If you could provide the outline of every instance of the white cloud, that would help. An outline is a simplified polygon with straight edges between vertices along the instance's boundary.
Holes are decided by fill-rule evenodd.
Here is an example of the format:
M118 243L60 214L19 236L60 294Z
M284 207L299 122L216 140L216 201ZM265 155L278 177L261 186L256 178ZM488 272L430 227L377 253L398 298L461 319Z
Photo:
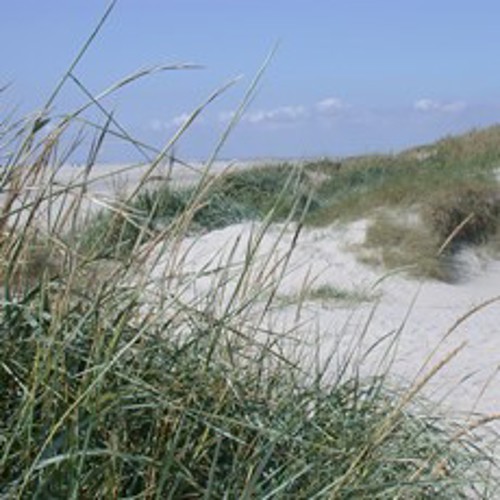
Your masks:
M339 111L346 109L348 105L338 98L332 97L328 97L316 103L316 110L321 114L333 114Z
M178 128L184 125L191 115L188 113L182 113L169 120L161 120L157 118L151 120L149 124L150 129L155 132L160 132L167 131ZM197 117L194 124L199 124L204 122L203 117Z
M164 128L164 122L158 119L154 119L150 121L150 127L152 131L157 132L161 132Z
M416 101L415 101L413 106L415 110L421 111L423 112L434 111L439 109L439 103L436 101L429 99L424 98L426 99L420 99Z
M444 103L433 99L424 98L416 101L413 106L415 110L422 112L434 112L455 113L463 111L468 105L463 101L453 101Z
M222 123L226 123L231 121L234 117L236 113L235 111L221 111L218 115L218 121Z
M179 115L178 115L173 118L168 122L169 126L176 128L180 127L186 123L190 116L188 113L183 113Z
M251 124L274 123L272 124L281 123L292 123L305 118L308 115L306 107L299 105L297 106L284 106L268 110L259 110L247 113L242 119L246 122Z
M455 101L453 102L447 103L442 106L442 110L446 112L452 112L452 113L456 112L460 112L464 110L467 106L467 104L463 101Z

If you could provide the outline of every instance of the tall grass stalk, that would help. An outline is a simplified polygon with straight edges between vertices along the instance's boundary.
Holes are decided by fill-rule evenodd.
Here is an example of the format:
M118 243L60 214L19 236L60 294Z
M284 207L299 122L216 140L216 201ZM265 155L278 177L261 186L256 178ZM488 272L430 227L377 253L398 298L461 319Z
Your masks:
M314 195L302 190L302 173L292 170L263 215L220 254L194 270L189 265L194 221L216 194L231 197L231 187L242 178L213 177L208 169L236 122L232 122L209 158L204 176L161 227L152 227L153 212L162 199L154 197L148 210L141 209L140 200L154 171L202 111L228 87L222 86L191 114L189 119L151 160L132 194L105 207L107 212L83 222L80 212L92 201L90 173L107 138L119 136L134 147L153 152L126 132L98 96L92 98L80 78L78 84L89 103L64 117L49 131L50 107L63 84L75 80L74 68L87 48L86 44L39 116L7 128L1 143L16 144L18 149L7 157L2 173L0 347L0 497L9 498L460 498L497 491L484 472L492 461L460 427L418 411L417 397L421 387L450 360L446 358L406 392L392 387L383 374L366 379L360 378L355 356L349 353L333 378L327 372L331 367L308 366L289 346L295 342L295 331L273 328L272 307ZM57 174L80 145L80 135L70 144L72 126L87 122L95 131L83 177L64 187L57 184ZM111 232L114 247L127 246L125 257L113 251L106 253L99 244ZM242 115L263 73L259 71L235 116ZM102 112L104 122L94 127L83 115L88 108ZM252 182L269 177L270 171L256 171ZM262 248L270 233L276 236L271 248ZM282 244L290 230L293 234L284 253ZM283 220L281 230L275 231L275 219ZM290 190L298 194L291 203L288 198Z

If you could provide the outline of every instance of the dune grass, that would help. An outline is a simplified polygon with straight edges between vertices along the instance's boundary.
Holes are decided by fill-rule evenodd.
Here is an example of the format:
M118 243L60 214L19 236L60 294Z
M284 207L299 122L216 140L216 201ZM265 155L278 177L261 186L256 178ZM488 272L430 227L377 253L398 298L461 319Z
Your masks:
M373 265L381 266L387 269L396 269L405 270L411 276L430 278L449 282L452 278L452 270L444 264L447 256L438 254L441 241L433 232L424 227L414 224L408 224L403 216L399 219L386 212L381 212L374 216L367 230L365 242L358 250L358 256L362 262Z
M360 211L368 207L406 204L410 205L421 200L426 200L426 195L444 187L452 188L457 183L470 180L483 181L491 181L494 177L500 161L500 126L494 126L481 130L477 130L458 136L445 138L433 144L404 151L398 154L380 155L370 155L350 158L340 161L322 161L318 163L312 162L308 168L319 169L328 177L321 185L320 191L325 203L324 212L315 214L317 223L328 222L328 214L334 217L355 215L351 207L350 198L356 198L361 205Z
M449 264L456 252L466 246L488 244L493 252L497 254L498 229L500 225L500 190L498 169L500 164L500 127L495 126L454 137L446 138L434 144L413 149L392 155L374 155L347 159L342 162L325 161L305 167L321 171L324 177L318 188L318 209L308 214L307 223L313 226L323 226L338 221L348 221L363 217L373 220L366 241L365 256L365 261L382 262L387 268L410 267L414 275L447 280L453 279ZM393 216L387 217L388 210L401 217L398 223ZM400 223L410 215L414 218L411 224Z
M241 221L263 219L272 209L274 221L282 221L292 212L295 219L306 209L305 225L315 227L367 217L373 219L365 246L365 262L382 263L389 269L410 266L413 275L452 281L449 263L454 253L468 245L489 244L492 253L498 253L498 229L500 225L500 189L498 178L500 127L491 128L445 139L432 145L408 150L396 155L373 155L336 161L325 159L297 164L262 165L249 169L231 171L210 179L201 191L196 185L173 189L169 184L145 189L128 205L126 216L118 216L112 211L98 213L84 229L88 236L81 241L101 242L101 253L105 256L112 250L116 256L126 256L141 231L142 241L146 241L165 228L182 212L192 212L188 231L197 232L218 229ZM379 213L381 209L398 213L404 218L411 214L417 223L406 225L385 220Z
M51 173L68 160L66 134L76 113L71 113L49 131L45 126L49 117L44 113L10 128L18 147L3 166L1 219L0 386L0 492L1 498L439 498L494 497L499 491L489 473L492 461L465 429L417 405L419 391L433 372L409 389L392 387L384 374L361 380L355 367L340 367L338 376L326 378L312 366L304 367L293 353L279 348L290 332L270 331L265 321L280 280L275 267L264 268L255 258L260 239L275 218L303 221L313 200L299 172L282 167L214 179L205 176L200 184L186 191L172 192L168 186L153 193L146 192L147 174L132 197L82 226L78 212L86 195L85 182L58 189ZM222 277L202 301L198 296L188 301L182 291L197 277L184 273L179 243L193 230L193 223L207 229L250 216L263 219L232 286ZM152 268L144 265L159 242L167 294L151 299ZM117 138L111 114L106 112L89 155L89 170L108 137ZM169 153L173 140L151 160L151 169ZM231 255L222 270L232 268Z
M104 257L125 257L136 243L140 233L143 243L173 224L181 214L189 213L189 221L185 231L195 233L217 229L243 221L265 219L268 215L276 222L285 220L291 216L297 219L307 206L308 211L317 207L311 184L301 169L290 164L259 166L246 170L225 172L217 176L209 176L202 185L187 186L174 188L168 184L140 190L135 198L126 205L126 213L117 214L113 210L99 211L78 230L78 240L87 250L98 242L98 246L92 249Z
M355 307L362 303L372 302L376 300L378 294L362 289L351 289L329 285L324 285L314 286L310 285L306 290L301 293L288 295L277 295L276 301L286 307L293 306L297 307L306 302L318 303L326 307L343 307L341 306Z

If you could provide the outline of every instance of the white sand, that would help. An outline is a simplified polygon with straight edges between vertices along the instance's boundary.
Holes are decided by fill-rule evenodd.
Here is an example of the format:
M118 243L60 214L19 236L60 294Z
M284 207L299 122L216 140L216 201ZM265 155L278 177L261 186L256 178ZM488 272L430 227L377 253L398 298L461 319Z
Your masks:
M464 257L473 272L461 283L452 285L434 282L419 283L399 275L384 277L384 271L370 268L357 261L351 248L364 240L367 221L359 221L348 226L333 226L325 229L303 230L279 285L277 305L266 319L267 324L278 330L294 329L295 335L308 345L303 352L304 364L315 354L321 365L333 353L332 374L345 355L354 349L361 360L361 371L367 375L377 371L379 359L388 359L385 353L390 341L397 339L397 350L390 369L394 378L411 382L427 360L427 371L457 346L465 344L459 354L439 371L425 387L424 394L436 402L443 399L455 412L500 413L500 379L497 375L500 365L500 301L491 303L459 325L447 336L456 321L482 303L500 296L500 262L490 261L480 262L472 255ZM256 237L257 226L248 223L233 226L182 241L179 255L184 255L186 261L176 264L175 272L191 273L185 293L187 297L207 297L215 311L227 307L231 292L248 249L248 242ZM248 284L244 285L238 299L239 304L252 294L269 292L270 283L280 278L280 257L286 254L293 241L293 229L276 225L270 228L263 237L257 253L259 257ZM144 168L118 174L122 166L97 167L91 174L94 179L85 198L90 207L106 203L121 192L129 192L144 172ZM305 301L300 310L293 303L293 297L304 292L305 283L314 289L325 284L373 300L361 303L338 300ZM160 293L165 286L165 267L172 260L162 257L154 264L152 292ZM180 167L174 171L174 183L183 184L194 182L199 174ZM55 176L61 185L67 184L79 171L68 166ZM230 255L233 267L225 287L221 286L220 264L225 268ZM363 355L376 341L392 333L364 360ZM229 163L219 163L215 170L222 171ZM366 334L361 338L365 325L372 314ZM319 348L313 341L319 339ZM154 175L164 175L165 170Z
M360 355L380 338L391 333L395 333L363 362L362 369L367 374L373 372L391 340L397 337L397 352L392 363L391 372L395 378L411 382L425 363L427 372L445 356L464 342L462 350L430 380L423 392L434 400L443 400L456 412L500 413L500 377L496 375L500 367L500 300L473 314L448 333L460 319L482 303L500 296L500 262L479 260L472 252L464 255L464 265L468 266L469 276L458 284L412 281L400 274L390 276L382 269L376 270L361 264L351 249L364 240L367 222L362 220L350 225L303 231L289 261L278 291L284 305L276 308L267 320L275 328L283 330L294 328L307 343L312 337L321 339L320 359L326 360L334 350L336 363L357 343ZM235 242L239 242L230 261L236 264L244 260L249 239L256 236L257 226L250 224L240 224L183 241L179 253L186 258L181 267L184 272L199 275L202 268L206 273L192 280L186 292L193 296L214 298L213 287L218 285L219 307L224 307L232 285L227 286L224 295L218 281L221 275L214 271L227 263ZM259 246L260 263L255 268L252 279L263 290L272 281L279 278L279 257L287 253L293 238L293 227L281 234L282 226L273 226L264 236ZM95 168L90 175L95 180L90 184L91 204L97 199L110 200L118 193L130 192L145 171L145 167L122 172L126 166L114 165ZM303 292L305 284L313 289L326 285L374 299L368 302L324 301L306 301L299 314L291 298ZM177 165L172 171L171 179L175 186L197 182L204 165L193 163L193 169ZM163 281L165 260L160 259L153 272L159 290ZM56 176L61 183L67 183L78 170L65 168ZM211 173L219 173L228 168L236 168L229 162L218 162L212 167ZM267 281L257 275L263 265L268 270L262 274L273 276ZM153 174L159 177L167 176L167 169L166 165ZM360 336L371 313L368 330L361 341ZM236 265L232 275L237 276L240 268ZM249 167L249 163L235 167ZM257 291L246 290L247 295Z
M383 271L369 268L358 262L350 248L363 240L367 222L359 221L348 226L303 231L289 262L286 274L278 290L278 296L288 297L300 294L306 281L314 289L323 284L371 297L371 302L354 303L341 300L306 301L299 313L293 304L275 308L267 320L276 329L296 328L295 335L309 342L314 338L320 338L319 359L323 362L334 352L332 371L347 353L355 350L361 359L369 347L387 334L394 333L362 362L361 371L367 375L375 371L381 358L387 360L385 353L390 342L397 338L397 350L389 371L395 379L411 382L426 362L424 373L428 372L451 351L463 344L462 350L430 380L422 393L434 401L441 401L455 412L488 414L500 412L500 379L497 375L500 365L500 300L473 314L449 333L455 323L475 307L500 295L500 262L486 261L473 267L475 273L459 284L452 285L438 282L419 282L400 276L385 276ZM182 242L180 253L186 257L183 270L199 276L191 280L185 296L206 296L213 300L218 266L228 262L229 255L233 252L232 263L241 265L247 252L249 239L255 238L256 226L249 223L233 226L195 238L188 238ZM288 228L280 238L281 226L275 225L265 234L258 251L260 262L254 270L254 279L262 267L271 269L287 251L293 238L293 228ZM152 271L157 280L153 287L162 288L165 260L161 258ZM313 344L303 352L304 360L317 350ZM218 303L221 310L226 307L228 294L226 289L225 298ZM361 340L363 329L372 313L367 332ZM258 288L265 290L266 280L261 279ZM272 277L277 278L279 273L276 269ZM207 276L209 269L214 273Z

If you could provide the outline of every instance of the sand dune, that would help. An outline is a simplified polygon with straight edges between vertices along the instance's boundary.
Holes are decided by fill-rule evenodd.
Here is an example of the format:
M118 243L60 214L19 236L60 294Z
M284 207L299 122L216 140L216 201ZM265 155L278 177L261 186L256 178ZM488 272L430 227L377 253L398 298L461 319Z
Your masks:
M426 363L424 373L455 349L462 345L460 352L430 380L423 393L434 401L443 401L453 412L482 414L500 412L500 299L500 262L479 259L474 253L464 254L464 263L468 264L469 276L458 284L411 280L402 274L387 275L385 270L368 267L357 260L353 249L364 240L367 221L361 220L348 225L336 225L323 229L304 229L287 264L286 272L281 276L282 258L294 242L294 228L273 225L264 235L257 251L259 257L253 274L261 291L270 286L265 277L281 280L274 308L265 320L275 329L283 331L292 329L296 338L310 347L303 348L302 357L306 365L313 356L321 365L334 353L331 372L353 348L362 360L361 369L367 376L380 369L380 359L386 359L387 346L392 345L396 350L390 369L393 379L411 382ZM255 238L258 224L243 223L181 241L180 253L185 257L181 269L189 277L185 293L200 297L213 297L214 286L219 288L218 308L227 307L223 300L231 295L231 275L222 295L219 268L231 260L233 277L238 275L243 264L250 240ZM87 205L82 207L83 212L110 202L120 193L129 193L146 171L146 167L130 169L126 166L114 165L94 169L84 198ZM172 181L176 186L197 181L203 166L194 164L194 169L183 167L173 171ZM153 261L151 294L159 294L165 285L164 275L168 259ZM56 174L56 186L63 187L78 179L83 170L66 166ZM321 288L332 291L332 297L326 298L308 296L307 291ZM218 162L212 172L220 172L231 165L227 162ZM385 340L365 358L365 353L383 337ZM57 203L68 203L68 199L60 198ZM165 170L154 175L168 175ZM474 313L474 308L487 304ZM255 289L245 293L257 293Z
M427 384L425 395L437 401L442 401L455 412L500 413L500 377L496 375L500 368L500 262L482 259L472 252L462 254L463 265L467 267L467 276L457 284L411 280L401 273L388 276L386 270L371 268L359 262L353 249L364 240L368 221L362 220L346 225L336 225L323 229L303 229L278 289L278 297L283 305L275 308L267 320L274 328L293 329L302 340L321 339L320 357L324 362L333 350L338 361L355 342L360 356L382 337L387 337L361 366L368 375L375 370L389 343L397 338L397 352L392 362L391 371L393 377L407 382L412 380L426 362L427 371L461 344L464 348ZM179 254L184 254L183 271L191 277L188 292L199 296L210 295L219 278L215 269L226 263L232 251L233 276L238 275L250 238L255 238L256 224L244 223L183 240ZM146 171L146 167L130 169L122 164L95 168L91 173L89 204L95 204L95 199L111 200L119 193L128 193ZM268 230L259 245L260 266L266 266L274 280L280 268L279 260L291 247L295 228L276 225ZM155 175L170 175L174 185L183 185L198 181L204 165L194 163L190 168L180 165L169 173L161 166ZM306 288L313 290L321 287L336 290L348 299L305 300L298 313L296 304ZM67 166L57 174L58 183L67 184L82 172ZM215 174L234 167L230 162L217 162L210 171ZM164 260L160 259L153 271L159 282L157 288L161 288ZM364 338L360 338L369 316L369 325ZM473 314L474 309L486 302L491 302ZM250 163L238 167L249 167Z
M357 261L352 248L363 240L367 222L363 220L351 224L302 231L278 290L276 304L266 321L276 330L294 330L294 336L310 345L302 350L302 359L306 365L313 355L322 363L334 352L334 360L330 367L332 373L344 357L354 350L362 361L361 370L367 376L380 369L380 360L388 361L387 349L391 344L396 351L390 363L390 372L393 380L411 383L420 372L420 378L461 345L458 354L430 380L422 393L433 401L441 402L453 412L468 415L500 412L500 378L497 373L500 367L500 262L486 261L472 267L475 273L457 284L414 280L398 274L388 276L384 270L370 268ZM218 268L229 260L233 265L233 276L238 276L251 240L256 238L257 227L249 222L183 240L179 253L186 257L183 269L187 277L186 298L207 296L213 301L214 289L218 283ZM278 277L281 258L286 254L293 241L294 229L276 225L266 232L257 250L259 262L254 271L254 277L265 267L264 276ZM156 280L152 286L157 292L165 285L164 275L167 258L154 263L153 276ZM308 299L306 287L312 290L321 287L339 291L340 298ZM223 309L228 306L222 299L212 307ZM364 359L366 352L384 337L383 341ZM296 305L301 294L304 298L299 312ZM268 283L262 278L259 290L265 290ZM226 287L225 298L231 296ZM257 293L248 289L245 294Z

